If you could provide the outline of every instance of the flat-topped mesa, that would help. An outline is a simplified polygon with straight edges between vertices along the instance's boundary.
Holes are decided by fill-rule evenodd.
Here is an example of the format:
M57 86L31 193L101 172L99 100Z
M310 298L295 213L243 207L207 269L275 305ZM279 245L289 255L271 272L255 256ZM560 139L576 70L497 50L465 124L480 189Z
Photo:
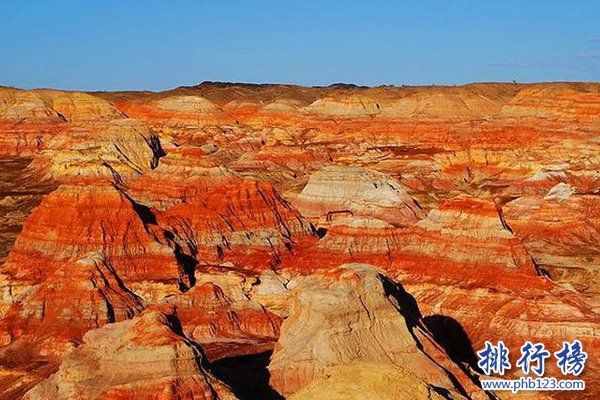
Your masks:
M131 117L146 121L152 124L177 127L198 126L214 123L224 118L221 107L207 99L201 96L195 95L160 95L160 97L151 100L130 102L126 101L116 101L115 105L126 114Z
M301 109L301 112L329 117L355 118L366 117L392 118L405 119L411 118L455 120L478 119L491 116L499 112L502 106L510 97L506 94L486 93L473 87L451 88L435 88L424 88L420 91L411 90L391 89L387 94L383 88L370 89L364 93L321 97L309 105Z
M220 382L207 371L201 350L181 334L177 318L172 310L148 310L134 319L113 324L88 332L83 339L83 343L65 357L57 373L37 385L25 395L24 400L44 400L48 399L65 400L77 399L82 400L151 400L160 398L166 400L186 399L209 400L232 400L236 399L227 386Z
M265 105L262 109L264 112L287 113L297 112L297 110L303 105L302 101L292 99L280 98L282 99L277 99Z
M205 98L198 96L170 96L156 101L154 105L163 110L185 113L205 113L218 111L220 109L215 104Z
M413 94L392 102L389 107L389 111L384 107L383 115L390 117L395 117L451 119L480 119L492 116L500 111L500 107L511 97L510 92L504 93L498 93L494 91L487 92L473 86L461 88L448 88L436 91L435 88Z
M69 92L42 89L32 91L46 102L60 115L68 122L76 124L84 124L90 122L107 121L125 118L127 117L109 102L97 96L81 92Z
M320 381L325 381L335 388L335 382L327 381L327 376L335 375L338 369L354 367L359 392L373 390L371 386L374 382L361 380L363 368L369 369L374 365L395 372L404 378L394 384L398 393L407 381L411 383L411 393L417 398L427 399L430 388L434 387L460 398L468 394L483 394L434 341L421 325L418 309L401 287L393 283L370 266L361 264L347 264L322 275L318 275L292 280L289 315L283 322L280 337L268 367L273 387L285 395L302 392L303 388ZM328 398L327 389L320 396Z
M352 166L327 166L312 174L306 186L293 202L304 216L326 220L330 221L339 216L359 216L376 218L395 225L411 225L418 221L423 215L421 208L401 184L391 177L379 172Z
M381 113L381 106L375 99L357 95L339 98L325 97L319 99L302 109L303 112L322 115L330 117L332 116L341 117L361 117L374 116Z

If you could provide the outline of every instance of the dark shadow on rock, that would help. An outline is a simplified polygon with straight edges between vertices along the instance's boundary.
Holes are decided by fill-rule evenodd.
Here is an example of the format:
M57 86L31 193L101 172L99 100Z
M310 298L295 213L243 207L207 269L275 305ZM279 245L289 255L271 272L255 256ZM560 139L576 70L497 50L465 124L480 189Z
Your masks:
M163 148L161 143L159 137L155 135L153 135L148 138L144 137L144 139L149 147L150 147L153 153L153 158L151 162L151 169L158 167L159 161L160 158L166 156L167 154Z
M283 400L284 398L269 385L270 374L267 368L271 357L272 351L262 352L264 353L225 358L216 361L211 364L211 369L214 375L229 386L237 397L241 400L253 400L257 399L266 400Z
M477 369L477 358L471 342L467 334L461 324L451 317L442 315L432 315L423 318L423 322L438 343L443 346L447 353L453 361L460 364L465 363L474 369Z
M133 205L134 210L141 220L144 225L157 225L156 217L149 207L131 200L132 207Z
M477 357L471 341L466 332L460 323L452 317L441 315L433 315L422 318L422 322L432 335L436 342L442 346L452 361L454 361L476 386L482 387L477 373L482 373L477 364ZM487 392L488 398L493 399L497 398L493 393Z
M403 288L400 284L396 283L384 275L380 275L386 296L390 297L394 299L399 311L404 317L412 337L418 349L433 362L446 372L447 376L456 388L464 397L469 398L468 394L457 378L449 371L428 354L425 350L415 331L418 330L427 331L426 327L423 323L422 314L418 306L416 299ZM431 389L445 398L451 398L444 395L444 392L432 386Z
M196 254L187 254L178 242L174 233L163 229L163 235L172 249L179 267L179 276L177 281L180 291L185 292L194 286L196 281L195 272L198 262L194 256ZM130 201L131 205L143 224L146 230L156 241L161 242L148 227L151 225L158 225L156 217L151 208L137 202L124 190L115 185L115 188Z
M440 396L445 399L452 399L452 396L450 392L446 389L430 384L428 386L429 394L429 398L431 398L431 391L432 391L436 393Z
M183 252L182 248L175 241L171 242L173 249L174 254L179 267L179 273L178 284L180 291L184 292L190 289L195 286L196 280L195 273L198 262L196 258Z
M116 181L118 182L113 183L113 187L123 196L129 201L138 216L146 229L147 229L147 225L157 225L157 221L156 217L152 211L149 207L135 201L125 190L122 185L122 182Z
M422 315L415 298L404 289L401 285L394 282L390 279L382 275L381 274L385 295L395 299L401 313L405 319L411 331L414 327L418 326L422 318Z
M181 322L177 316L178 315L172 314L168 314L166 317L167 323L173 332L180 336L185 337L185 336Z
M321 239L327 234L327 229L323 227L318 227L315 232L317 236Z
M415 333L416 329L430 334L437 343L444 348L449 357L470 379L476 385L481 387L478 375L477 358L471 342L466 332L460 323L453 318L441 315L423 317L415 298L403 288L401 284L396 283L384 275L380 275L386 295L394 299L397 304L399 311L405 319L410 332L418 348L437 365L444 370L459 392L467 398L470 397L455 376L426 353L421 342ZM431 386L430 389L443 397L448 396L444 389ZM488 399L498 399L492 392L486 392Z

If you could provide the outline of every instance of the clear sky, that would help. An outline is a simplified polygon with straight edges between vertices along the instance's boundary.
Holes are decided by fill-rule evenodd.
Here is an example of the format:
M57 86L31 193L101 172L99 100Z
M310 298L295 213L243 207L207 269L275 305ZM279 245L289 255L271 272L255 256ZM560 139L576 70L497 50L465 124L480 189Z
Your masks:
M0 0L0 84L26 88L43 87L90 90L140 89L159 90L182 85L191 85L206 80L288 83L318 85L342 82L370 85L389 84L453 84L477 81L534 81L575 80L600 81L600 1L535 0L361 1L251 1L105 0L101 1L31 0Z

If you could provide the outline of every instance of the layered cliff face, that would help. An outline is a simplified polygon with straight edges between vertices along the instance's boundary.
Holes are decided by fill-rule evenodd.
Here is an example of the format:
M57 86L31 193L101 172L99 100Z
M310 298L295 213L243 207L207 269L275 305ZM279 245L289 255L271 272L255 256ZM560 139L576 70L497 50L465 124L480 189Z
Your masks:
M2 132L0 139L0 147L2 154L21 155L27 155L39 152L50 146L49 142L57 138L63 130L71 126L93 128L95 123L124 118L124 115L109 102L91 94L75 92L66 92L51 90L42 90L26 91L8 88L0 88L0 125ZM67 150L66 146L61 149Z
M41 179L27 169L32 163L32 158L20 158L10 157L0 159L0 215L3 215L0 219L0 264L6 258L16 238L25 219L34 207L38 204L44 195L55 188L55 183L48 180Z
M599 244L600 142L597 137L600 88L597 84L477 84L454 87L314 87L205 83L164 92L88 93L0 88L0 399L362 399L505 398L505 394L482 392L475 351L487 341L505 340L513 358L525 340L539 341L556 351L564 341L579 339L590 356L585 370L586 392L562 393L563 398L596 398L600 393L596 352L600 351ZM532 393L531 398L559 397L556 392ZM548 374L562 377L552 361L547 361Z
M507 221L522 239L524 244L535 261L551 279L567 287L571 287L584 294L596 310L599 305L598 300L599 281L598 265L600 230L600 200L597 195L576 193L576 189L566 183L559 183L551 188L545 196L524 196L508 203L504 208Z
M87 332L80 346L72 351L64 358L58 371L26 394L24 399L115 399L190 399L223 400L236 398L228 388L207 372L201 350L181 334L176 316L171 309L164 312L156 310L148 310L138 317Z
M563 84L547 86L540 85L528 88L520 92L510 101L501 108L501 115L513 118L541 118L550 120L576 122L582 126L594 124L600 105L598 101L598 87L594 85L579 84L575 85Z
M307 184L294 202L303 214L310 217L324 217L329 220L335 219L336 215L367 216L381 219L396 225L410 225L416 222L422 215L420 207L410 196L402 185L392 178L378 172L355 167L335 166L328 166L311 175Z
M427 398L433 392L446 392L457 398L466 397L477 388L437 345L424 327L411 297L401 287L397 286L370 266L361 264L346 264L323 275L300 278L293 282L289 303L289 315L282 325L282 332L269 365L272 385L283 394L301 392L303 388L330 375L340 368L355 367L359 376L361 367L367 369L369 364L393 370L415 385L411 394L415 398ZM327 399L329 395L326 389L322 394ZM335 378L327 382L335 385Z

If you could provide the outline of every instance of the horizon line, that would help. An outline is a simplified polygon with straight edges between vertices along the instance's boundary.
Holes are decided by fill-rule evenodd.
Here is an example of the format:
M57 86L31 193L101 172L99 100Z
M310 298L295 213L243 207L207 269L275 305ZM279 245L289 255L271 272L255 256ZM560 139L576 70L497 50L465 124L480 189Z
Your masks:
M600 81L592 80L581 80L577 81L563 80L539 81L473 81L462 83L427 83L393 84L366 85L344 82L334 82L329 84L315 85L309 85L285 82L216 81L206 80L196 84L176 86L158 90L150 89L64 89L57 87L36 87L28 88L3 84L0 84L0 89L11 89L27 91L46 90L53 90L65 92L104 93L138 92L159 93L173 91L179 89L195 89L204 86L220 86L224 87L241 86L260 88L263 87L294 87L310 89L357 89L364 90L380 88L406 88L461 87L475 85L529 85L552 84L600 84Z

